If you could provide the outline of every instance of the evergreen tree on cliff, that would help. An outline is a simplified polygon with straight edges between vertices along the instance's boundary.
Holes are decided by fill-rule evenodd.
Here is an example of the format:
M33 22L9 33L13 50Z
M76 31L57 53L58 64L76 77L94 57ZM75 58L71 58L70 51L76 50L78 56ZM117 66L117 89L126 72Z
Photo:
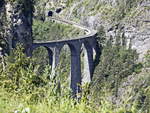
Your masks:
M0 29L0 36L1 40L0 44L2 45L2 42L5 42L5 47L8 48L4 50L8 52L8 53L10 52L12 48L16 47L16 44L19 43L23 44L26 53L29 54L31 45L32 45L32 17L33 7L32 0L0 0L0 24L1 22L0 26L2 26Z

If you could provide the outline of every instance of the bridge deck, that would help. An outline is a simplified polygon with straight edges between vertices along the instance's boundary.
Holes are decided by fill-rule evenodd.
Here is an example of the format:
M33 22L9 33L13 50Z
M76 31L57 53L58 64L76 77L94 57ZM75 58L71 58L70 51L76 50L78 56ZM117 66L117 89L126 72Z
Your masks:
M38 41L34 40L34 44L50 43L57 43L61 42L61 43L69 41L81 40L87 38L94 36L97 34L97 31L86 27L78 24L74 22L67 20L54 17L51 17L50 19L55 21L60 22L64 24L66 24L73 25L73 26L81 29L85 31L86 35L75 37L77 38L65 39L59 40L45 41Z

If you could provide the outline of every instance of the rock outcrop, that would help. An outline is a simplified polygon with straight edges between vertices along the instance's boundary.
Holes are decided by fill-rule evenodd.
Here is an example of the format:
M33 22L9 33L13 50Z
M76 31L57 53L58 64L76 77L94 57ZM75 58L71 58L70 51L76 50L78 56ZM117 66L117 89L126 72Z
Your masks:
M4 18L5 20L4 15L5 15L4 12L5 9L4 6L5 3L4 0L1 0L0 5L0 46L1 48L5 48L6 47L5 44L6 42L4 38L3 40L4 34Z
M62 4L66 4L67 7L58 15L71 20L77 21L82 24L87 26L90 27L97 29L101 26L103 26L106 34L107 39L108 39L112 38L114 42L118 36L122 38L124 38L125 43L127 48L131 47L132 49L136 49L139 54L139 60L142 61L144 56L144 55L150 48L150 44L149 46L150 40L150 30L149 32L150 26L150 4L149 0L136 0L138 1L130 0L91 0L93 1L88 0L84 0L68 1L63 0L59 1L50 1L48 2L50 7L46 7L48 8L52 8L55 6L59 6Z
M4 3L4 11L3 9L5 19L2 21L4 21L3 24L5 23L4 27L3 25L4 30L4 34L5 34L2 38L6 40L7 44L9 47L6 49L10 50L15 47L17 43L22 43L25 48L26 53L28 53L29 50L28 49L32 44L32 11L33 13L32 5L32 1L30 0L14 1L15 2L5 0ZM1 11L0 11L1 13L3 12Z
M83 18L81 22L84 24L87 24L87 26L95 28L97 28L102 25L105 29L105 31L107 38L108 38L112 37L115 41L115 39L118 35L123 38L125 38L126 47L128 48L130 47L133 49L137 50L137 52L139 55L139 60L142 61L146 53L150 48L150 10L150 6L148 1L144 1L142 2L138 2L136 6L136 8L131 8L131 12L130 10L121 20L112 22L109 22L102 18L105 16L98 12L95 15L80 17ZM117 4L113 2L112 1L112 5L114 6L113 4Z

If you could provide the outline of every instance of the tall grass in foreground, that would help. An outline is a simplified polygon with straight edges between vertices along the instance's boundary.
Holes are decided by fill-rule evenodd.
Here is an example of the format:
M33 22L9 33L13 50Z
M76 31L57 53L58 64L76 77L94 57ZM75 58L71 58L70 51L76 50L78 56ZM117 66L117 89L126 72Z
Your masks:
M69 88L66 84L67 80L67 76L62 72L60 71L61 69L57 70L59 71L59 75L53 80L49 80L50 72L50 68L51 67L47 66L43 70L43 71L39 73L38 71L39 65L35 64L34 63L34 59L30 58L28 58L22 53L23 49L19 46L10 56L5 58L5 69L0 65L0 101L0 113L149 113L149 107L145 106L139 106L142 105L148 105L150 94L150 87L146 85L144 89L143 87L143 92L138 92L139 98L145 98L142 96L145 96L146 100L147 103L143 103L141 102L143 101L138 101L132 100L133 95L132 94L128 97L127 95L126 99L130 101L125 101L127 102L121 105L123 106L118 107L113 103L106 98L109 93L108 92L101 94L98 96L93 96L92 91L89 91L88 86L83 86L82 91L82 96L81 100L71 98L71 92ZM126 105L131 104L131 108ZM99 92L98 89L97 92Z

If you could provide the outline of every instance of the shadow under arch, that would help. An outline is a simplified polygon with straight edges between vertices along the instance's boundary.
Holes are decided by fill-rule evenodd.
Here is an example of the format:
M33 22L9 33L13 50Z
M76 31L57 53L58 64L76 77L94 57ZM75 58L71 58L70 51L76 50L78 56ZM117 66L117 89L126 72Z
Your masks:
M101 45L98 43L97 38L92 38L88 39L86 44L89 44L87 46L92 48L93 52L93 60L94 64L93 69L93 73L94 73L96 66L99 64L100 60L101 53L102 49Z
M39 46L35 48L32 50L32 58L35 58L36 59L36 63L39 65L43 65L41 66L44 67L47 65L52 65L53 58L52 55L53 57L53 52L52 51L49 47L45 46Z
M94 49L93 48L88 41L84 41L83 44L83 48L84 58L84 62L83 77L82 82L85 83L90 83L92 81L94 70Z
M83 76L84 74L84 50L85 46L84 48L84 43L82 43L80 53L81 65L81 78L85 77Z

